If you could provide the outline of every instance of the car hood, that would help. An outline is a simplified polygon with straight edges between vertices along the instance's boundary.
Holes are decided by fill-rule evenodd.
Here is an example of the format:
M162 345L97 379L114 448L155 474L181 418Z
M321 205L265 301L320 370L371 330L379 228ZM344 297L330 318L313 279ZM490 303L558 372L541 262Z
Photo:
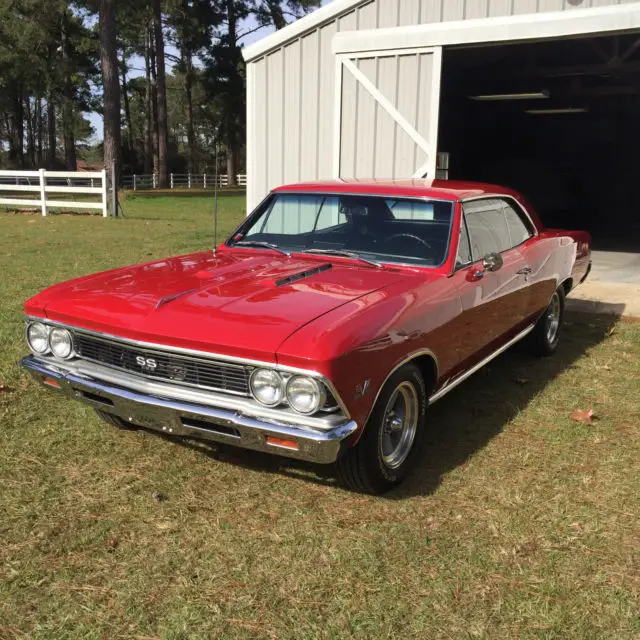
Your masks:
M49 288L25 304L27 313L44 313L49 319L82 328L141 341L202 350L248 358L273 360L278 347L298 329L331 310L393 283L401 277L401 272L340 261L333 262L315 257L291 257L247 249L193 254L115 270L81 278Z

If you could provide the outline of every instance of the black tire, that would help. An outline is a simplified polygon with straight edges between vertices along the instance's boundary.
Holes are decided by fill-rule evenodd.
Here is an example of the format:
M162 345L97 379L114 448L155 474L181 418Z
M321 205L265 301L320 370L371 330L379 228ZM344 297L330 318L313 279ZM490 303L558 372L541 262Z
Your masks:
M537 322L533 331L528 335L523 344L529 354L540 357L549 357L555 353L559 344L564 316L565 302L565 292L563 287L559 287L554 294L547 309ZM554 331L554 320L558 321Z
M101 410L95 409L96 413L100 419L108 424L117 428L121 430L137 430L137 427L135 425L131 424L116 416L108 413Z
M382 494L400 484L410 472L419 458L425 433L426 410L428 402L425 383L419 369L414 365L409 364L402 367L389 378L380 394L362 435L356 446L347 450L336 463L338 477L342 483L351 489L365 493ZM411 426L415 421L415 428L409 426L397 428L402 405L406 406L402 421ZM393 449L396 438L398 441L397 448Z

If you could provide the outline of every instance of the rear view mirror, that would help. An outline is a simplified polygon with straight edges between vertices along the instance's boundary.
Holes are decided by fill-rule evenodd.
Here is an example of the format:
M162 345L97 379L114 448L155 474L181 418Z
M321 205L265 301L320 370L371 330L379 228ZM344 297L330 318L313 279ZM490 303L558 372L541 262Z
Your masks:
M502 268L503 264L503 259L499 253L491 253L486 255L483 259L483 266L486 271L493 272L497 271Z

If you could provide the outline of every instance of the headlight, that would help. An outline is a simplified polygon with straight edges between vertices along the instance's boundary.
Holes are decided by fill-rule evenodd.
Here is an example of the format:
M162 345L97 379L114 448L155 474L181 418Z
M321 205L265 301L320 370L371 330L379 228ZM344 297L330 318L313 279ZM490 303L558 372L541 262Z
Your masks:
M283 385L281 376L275 370L263 369L257 369L252 374L250 380L250 387L253 397L262 404L268 406L276 406L283 400Z
M46 354L49 350L49 344L48 340L49 336L49 330L45 324L38 322L30 323L27 330L27 341L32 351L39 354Z
M298 412L306 415L315 413L326 401L326 392L324 386L319 382L313 378L305 376L293 376L288 382L286 388L286 394L288 402L293 409Z
M63 359L69 358L73 353L73 343L71 334L68 330L61 328L54 328L49 335L49 345L52 352L56 357Z

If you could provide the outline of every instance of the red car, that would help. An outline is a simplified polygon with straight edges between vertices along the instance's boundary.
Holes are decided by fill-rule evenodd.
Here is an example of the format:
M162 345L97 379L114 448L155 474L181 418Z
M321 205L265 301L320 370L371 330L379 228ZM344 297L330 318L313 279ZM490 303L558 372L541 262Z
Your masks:
M119 427L139 427L322 463L336 463L339 478L355 489L379 494L399 483L419 459L420 445L428 425L428 406L521 339L535 355L550 356L558 347L566 293L586 278L590 265L590 236L586 233L545 229L527 202L512 190L483 184L421 181L322 182L281 187L272 192L218 249L82 277L47 289L25 303L28 342L32 353L22 363L46 387L91 405L105 421Z

